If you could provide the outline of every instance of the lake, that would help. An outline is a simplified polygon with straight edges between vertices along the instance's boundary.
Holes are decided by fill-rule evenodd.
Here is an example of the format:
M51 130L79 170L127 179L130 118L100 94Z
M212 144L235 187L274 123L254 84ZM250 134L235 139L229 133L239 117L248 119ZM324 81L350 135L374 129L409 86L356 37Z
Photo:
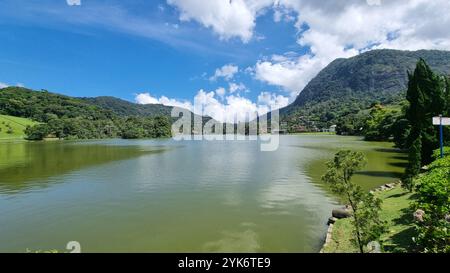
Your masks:
M130 141L118 140L71 142L0 142L0 252L20 252L56 249L63 252L68 241L79 241L83 252L316 252L320 250L327 228L326 223L332 209L340 205L319 180L325 169L325 163L340 149L352 149L362 151L367 155L369 163L366 169L354 177L366 190L396 180L404 168L405 156L393 149L391 143L363 142L359 138L321 135L300 135L296 136L281 136L280 147L276 152L261 152L259 143L254 141L209 142L205 141L141 140Z

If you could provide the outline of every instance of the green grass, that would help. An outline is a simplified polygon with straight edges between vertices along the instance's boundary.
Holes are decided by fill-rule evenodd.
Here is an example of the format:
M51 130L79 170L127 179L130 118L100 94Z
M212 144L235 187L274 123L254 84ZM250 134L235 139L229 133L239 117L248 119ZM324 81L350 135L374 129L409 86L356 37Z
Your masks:
M382 210L380 214L382 220L387 221L388 227L388 231L383 235L381 239L383 246L385 252L412 252L412 238L414 235L414 230L412 212L409 207L413 199L413 195L398 186L396 189L383 192L375 193L379 198L383 200ZM351 242L352 234L352 228L350 219L343 219L337 221L333 228L332 241L330 244L325 247L324 252L329 253L354 253L359 251Z
M0 140L23 139L25 136L24 130L25 130L27 126L32 126L38 123L29 119L16 117L12 116L0 115ZM12 129L12 133L7 133L10 128Z

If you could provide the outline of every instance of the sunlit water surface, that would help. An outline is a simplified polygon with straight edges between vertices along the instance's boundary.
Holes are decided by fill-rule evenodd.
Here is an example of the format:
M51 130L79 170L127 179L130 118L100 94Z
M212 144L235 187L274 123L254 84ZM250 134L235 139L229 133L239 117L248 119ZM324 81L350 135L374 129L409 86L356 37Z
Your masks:
M319 180L325 169L324 163L339 149L353 149L363 151L369 159L368 167L354 178L367 189L392 181L401 174L405 158L387 143L368 143L352 137L322 136L299 136L281 136L281 147L275 152L260 152L260 143L252 141L211 142L203 141L144 140L130 141L118 140L79 142L50 142L44 143L0 142L0 252L19 252L56 249L63 252L68 241L79 241L83 252L315 252L320 249L326 230L326 222L331 210L339 204Z

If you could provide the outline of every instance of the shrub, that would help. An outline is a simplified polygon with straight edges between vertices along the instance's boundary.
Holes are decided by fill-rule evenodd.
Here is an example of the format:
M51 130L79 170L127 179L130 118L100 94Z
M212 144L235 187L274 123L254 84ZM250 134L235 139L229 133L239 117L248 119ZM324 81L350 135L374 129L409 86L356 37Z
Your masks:
M450 155L444 158L435 160L430 166L429 171L418 178L416 183L417 200L412 207L415 209L421 209L425 211L424 221L416 225L417 235L415 240L420 249L424 252L439 253L439 252L450 253L450 224L445 218L450 214ZM435 154L440 152L436 150Z

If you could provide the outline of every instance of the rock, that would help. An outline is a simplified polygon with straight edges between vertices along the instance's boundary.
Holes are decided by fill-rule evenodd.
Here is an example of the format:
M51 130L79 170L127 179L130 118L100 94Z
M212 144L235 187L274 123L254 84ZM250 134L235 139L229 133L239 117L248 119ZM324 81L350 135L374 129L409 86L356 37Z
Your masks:
M347 205L343 208L346 210L350 212L354 211L353 210L352 206L351 205Z
M395 187L394 184L386 184L385 187L389 189L393 189Z
M338 219L334 217L330 217L328 220L328 224L327 222L328 225L335 224Z
M381 246L379 242L373 241L374 242L370 242L367 246L368 252L371 253L381 253Z
M386 186L382 186L381 185L380 190L383 191L387 190Z
M336 209L332 211L332 216L335 218L339 219L348 218L352 216L352 214L349 210L341 209Z
M420 209L418 209L415 213L414 211L413 218L414 216L414 221L419 222L424 222L424 219L423 218L425 214L425 211L424 211Z
M450 214L448 214L445 216L445 220L450 223Z

